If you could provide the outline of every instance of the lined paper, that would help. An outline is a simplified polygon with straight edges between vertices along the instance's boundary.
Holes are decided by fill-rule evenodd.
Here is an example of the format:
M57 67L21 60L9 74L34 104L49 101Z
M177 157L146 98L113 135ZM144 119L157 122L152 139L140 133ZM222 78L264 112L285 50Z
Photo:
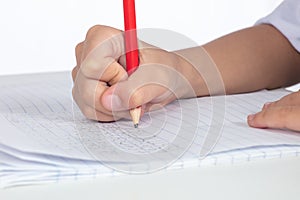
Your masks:
M183 168L195 166L223 164L231 164L261 159L276 158L287 156L298 156L300 151L300 134L290 131L261 129L256 129L248 127L246 120L247 115L259 111L264 103L276 100L290 93L282 89L271 91L260 91L255 93L226 96L209 97L179 100L158 111L154 111L143 116L139 129L133 129L131 121L123 120L112 123L101 123L89 120L84 117L72 100L71 93L72 83L69 72L57 73L0 77L0 125L1 129L0 140L0 186L4 187L28 184L58 181L67 179L88 178L100 176L113 176L123 174L119 171L149 173L159 169L166 169Z

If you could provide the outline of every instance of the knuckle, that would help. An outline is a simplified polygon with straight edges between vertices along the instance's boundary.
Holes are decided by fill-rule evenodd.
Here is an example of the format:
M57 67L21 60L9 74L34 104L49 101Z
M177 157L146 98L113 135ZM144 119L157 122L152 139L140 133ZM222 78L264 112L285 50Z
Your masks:
M108 37L121 32L120 30L114 29L114 28L102 25L95 25L91 27L87 32L86 37L88 40L92 39L97 35L100 33L101 33L101 36Z
M75 47L75 53L77 57L80 53L82 49L83 43L84 42L82 42L78 43Z
M102 29L102 26L100 25L95 25L93 26L87 31L86 38L88 38L92 37Z
M74 84L76 79L77 73L77 67L75 67L71 70L73 71L71 73L73 82Z
M90 60L88 62L84 62L81 66L80 68L80 72L86 77L95 77L95 75L100 73L100 69L98 65L96 65L98 64Z

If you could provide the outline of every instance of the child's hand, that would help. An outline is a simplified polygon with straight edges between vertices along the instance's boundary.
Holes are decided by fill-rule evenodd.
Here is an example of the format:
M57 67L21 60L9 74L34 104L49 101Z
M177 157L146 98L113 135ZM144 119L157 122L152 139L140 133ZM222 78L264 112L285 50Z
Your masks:
M263 108L261 112L257 113L258 114L248 116L248 124L253 127L262 128L273 128L288 129L296 131L300 131L300 125L299 121L300 117L300 91L290 94L275 102L271 103L266 103Z
M76 50L76 54L77 66L72 70L72 75L74 83L73 92L73 97L83 114L90 119L101 121L114 121L125 117L129 117L128 110L142 105L143 112L153 108L153 104L157 108L169 103L177 98L188 97L195 97L194 91L191 85L191 79L196 80L201 80L200 74L198 78L192 65L176 54L162 50L141 42L139 45L140 51L140 67L128 78L125 68L124 43L123 37L121 31L107 26L94 26L88 32L85 41L77 45Z

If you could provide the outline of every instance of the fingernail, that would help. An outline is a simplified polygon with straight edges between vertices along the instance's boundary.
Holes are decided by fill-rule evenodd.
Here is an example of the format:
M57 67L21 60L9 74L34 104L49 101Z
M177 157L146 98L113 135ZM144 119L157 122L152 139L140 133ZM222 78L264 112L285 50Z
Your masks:
M252 114L248 116L248 121L252 121L255 117L255 114Z
M108 95L105 99L104 103L103 101L105 107L108 109L113 111L117 111L122 109L122 103L120 98L118 97L120 96L114 95Z

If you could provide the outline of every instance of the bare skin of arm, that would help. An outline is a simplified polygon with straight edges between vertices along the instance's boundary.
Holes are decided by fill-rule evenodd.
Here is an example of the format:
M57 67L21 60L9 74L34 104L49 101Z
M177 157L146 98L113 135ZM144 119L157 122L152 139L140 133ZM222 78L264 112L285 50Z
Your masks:
M292 46L284 36L275 28L269 25L259 25L232 33L203 45L203 48L208 52L221 74L225 87L226 93L229 94L241 93L254 91L262 89L272 89L287 86L296 83L300 81L300 55ZM194 47L196 48L185 49L177 51L177 53L182 54L186 57L190 57L193 61L197 59L197 53L200 47ZM207 91L198 91L197 96L202 96L207 95ZM197 85L201 87L203 84L201 78L194 79L198 81ZM192 77L193 71L187 76Z

